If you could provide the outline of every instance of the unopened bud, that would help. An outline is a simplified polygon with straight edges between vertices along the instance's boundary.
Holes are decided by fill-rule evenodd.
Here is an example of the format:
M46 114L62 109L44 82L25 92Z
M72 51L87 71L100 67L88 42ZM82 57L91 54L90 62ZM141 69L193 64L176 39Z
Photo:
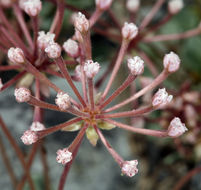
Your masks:
M63 47L65 51L69 56L73 57L77 57L79 54L79 47L77 42L71 39L68 39L63 45Z
M112 2L112 0L96 0L96 6L101 10L106 10L111 6Z
M72 153L66 148L65 147L62 151L60 148L57 152L57 157L56 158L57 162L63 164L64 165L71 161L73 157L72 158Z
M39 131L40 131L45 129L45 126L41 123L37 121L35 123L34 121L30 127L30 130L32 131L36 131L34 132Z
M70 97L67 93L59 92L57 95L57 97L55 101L55 102L60 109L62 110L66 110L71 106Z
M51 43L45 48L45 52L46 52L49 58L54 59L55 59L61 56L61 48L59 44L54 42L52 43Z
M89 23L88 19L86 19L85 15L80 12L79 12L75 18L74 23L75 28L80 32L82 33L86 33L89 29Z
M122 170L122 174L124 174L130 177L131 177L135 176L138 172L137 165L138 165L138 161L137 160L134 160L130 161L125 161L123 164L121 172Z
M140 0L127 0L126 7L130 12L134 13L138 11L140 4Z
M25 58L23 50L19 48L15 48L11 47L8 51L7 55L8 55L9 60L13 63L17 64L21 64L25 62Z
M127 60L128 69L129 67L131 74L137 76L137 75L141 75L143 73L144 69L144 61L138 56L134 56L136 57L130 58Z
M27 130L27 132L26 130L21 138L22 142L27 145L30 145L34 143L38 140L38 137L36 132L31 130Z
M93 60L89 60L85 62L84 69L85 73L88 78L92 78L99 72L100 68L100 65L96 62L91 61Z
M37 44L40 49L44 51L45 49L49 44L54 42L55 34L49 32L48 31L46 35L44 31L39 31L41 32L38 32Z
M183 5L183 0L170 0L168 4L168 9L171 14L176 14L183 8L184 4Z
M24 102L28 102L30 100L31 94L30 90L26 88L22 87L16 89L15 90L14 94L17 101L17 102L21 103Z
M133 39L137 36L138 32L138 29L136 25L132 23L129 23L125 22L123 27L122 30L122 34L123 38L129 40L129 41Z

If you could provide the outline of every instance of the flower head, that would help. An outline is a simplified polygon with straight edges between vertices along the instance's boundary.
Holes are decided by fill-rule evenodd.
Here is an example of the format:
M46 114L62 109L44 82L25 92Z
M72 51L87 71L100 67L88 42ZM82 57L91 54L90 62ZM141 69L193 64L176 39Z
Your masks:
M35 123L34 121L30 127L30 130L32 131L36 131L34 132L39 131L40 131L45 129L45 126L41 123L37 121Z
M89 78L93 78L99 71L100 67L99 63L95 62L91 61L93 60L89 60L85 62L84 69L85 72L87 77Z
M74 25L75 27L79 32L84 33L88 31L89 29L89 22L86 18L85 15L80 12L79 11L76 17L75 16Z
M130 69L131 73L132 74L137 76L138 75L142 74L144 70L144 61L138 56L136 56L127 60L128 68Z
M165 55L164 58L163 63L164 67L167 71L171 73L177 71L179 68L181 61L178 55L173 52L169 52L171 53Z
M63 164L64 165L71 161L73 157L72 158L72 153L66 148L65 147L62 151L60 148L57 152L57 157L56 158L57 162Z
M48 45L45 49L45 51L47 54L49 58L54 59L55 59L61 56L61 48L59 44L54 42L53 42L49 44Z
M124 39L130 40L134 39L137 35L138 33L138 29L136 25L132 23L129 23L125 22L123 27L122 30L122 35Z
M77 42L71 39L68 39L63 45L63 47L67 54L69 54L69 56L73 57L77 57L79 54L79 47Z
M168 9L171 14L176 14L183 8L184 4L183 5L183 0L170 0L168 4Z
M130 12L134 13L138 11L140 4L140 0L127 0L126 7Z
M177 137L181 136L184 132L188 130L185 125L185 124L181 122L180 118L176 117L170 122L170 124L168 130L168 135L171 137Z
M31 93L29 89L22 87L18 88L16 88L14 94L17 101L18 102L20 103L29 101L31 96Z
M38 137L36 132L31 130L27 130L27 132L26 130L21 138L22 142L27 145L30 145L34 143L38 140Z
M153 97L152 102L153 107L157 107L161 108L163 107L170 102L171 102L171 101L173 97L172 95L168 95L168 93L167 93L165 88L161 89L159 89L155 94Z
M136 160L132 160L130 161L126 161L123 163L122 170L121 170L123 174L127 175L127 176L131 177L135 176L138 172L137 165L138 165L138 161Z
M7 54L10 61L16 64L21 64L25 62L25 58L24 53L22 49L18 48L11 47L8 51L8 52Z
M55 34L49 32L48 31L46 35L44 31L39 31L41 32L38 32L37 44L38 46L41 50L45 50L45 49L49 44L54 42Z
M96 6L101 10L106 10L111 6L112 2L112 0L96 0Z
M59 92L57 95L57 97L55 101L55 102L59 107L61 110L66 110L71 106L70 97L67 93Z

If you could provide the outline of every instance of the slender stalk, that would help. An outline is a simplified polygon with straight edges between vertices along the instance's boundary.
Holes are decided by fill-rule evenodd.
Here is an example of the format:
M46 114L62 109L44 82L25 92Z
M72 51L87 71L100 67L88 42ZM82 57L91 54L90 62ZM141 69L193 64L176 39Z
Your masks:
M105 121L115 125L120 128L124 129L125 130L131 131L132 132L141 134L146 135L158 137L167 137L167 132L165 131L152 130L148 129L144 129L131 126L118 122L115 121L110 119L104 119Z
M159 74L157 78L155 78L155 80L144 88L142 89L138 92L129 98L118 104L112 107L107 109L107 110L104 111L106 112L110 112L114 110L118 109L123 106L131 102L132 101L136 100L138 98L143 95L147 92L154 88L166 79L169 74L170 73L167 73L164 69L163 71L160 75Z
M19 65L8 65L4 66L0 66L0 71L4 71L13 70L17 70L21 68Z
M89 93L89 97L91 108L91 110L94 110L95 106L94 101L94 91L93 93L94 88L93 83L93 79L88 79L88 85Z
M97 8L96 9L92 15L89 20L90 26L91 29L93 26L97 21L100 17L102 15L103 11Z
M38 30L38 16L34 16L36 17L31 17L33 27L33 31L34 37L33 36L34 42L34 53L33 51L34 60L36 60L38 56L37 57L38 51L37 44Z
M86 57L87 60L91 60L92 59L92 55L91 44L90 32L88 30L87 34L83 35L83 44Z

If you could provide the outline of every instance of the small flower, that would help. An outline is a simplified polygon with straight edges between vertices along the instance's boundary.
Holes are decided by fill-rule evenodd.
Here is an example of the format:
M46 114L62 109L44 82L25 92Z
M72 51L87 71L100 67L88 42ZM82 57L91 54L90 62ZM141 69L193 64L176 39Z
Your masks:
M97 62L93 62L92 60L89 60L85 62L84 69L85 72L87 77L90 78L92 78L99 72L100 66Z
M48 31L46 35L44 31L39 31L41 32L38 32L37 44L38 46L41 50L45 50L45 49L49 44L54 42L55 34L49 32Z
M171 14L176 14L183 8L184 4L183 5L183 0L170 0L168 4L168 9Z
M131 177L135 176L138 172L137 165L138 165L138 161L136 160L132 160L130 161L126 161L123 163L122 170L121 170L123 174L127 175L127 176Z
M86 18L85 15L80 12L79 12L75 18L74 23L75 28L80 32L82 33L86 33L89 29L89 22Z
M128 59L127 62L128 67L130 70L130 71L132 74L137 76L138 75L142 74L144 70L144 62L139 56L135 56L135 57Z
M106 10L111 6L112 2L112 0L96 0L96 6L101 10Z
M129 23L125 22L123 27L122 30L122 35L124 39L130 40L134 39L137 35L138 33L138 29L136 25L132 23Z
M25 62L25 58L24 53L22 49L18 48L11 47L8 51L8 52L7 54L10 61L16 64L21 64Z
M79 47L77 42L71 39L68 39L63 45L63 47L67 54L69 54L69 56L73 57L77 57L79 54Z
M168 95L168 93L167 93L165 88L161 89L159 89L155 94L153 97L152 101L152 105L153 107L157 107L161 108L165 106L166 104L170 103L173 97L172 95Z
M26 88L22 87L16 89L15 90L14 94L17 101L17 102L21 103L24 102L28 102L30 100L31 94L30 90Z
M45 49L45 51L47 54L49 58L54 59L55 59L61 56L61 48L59 44L54 42L53 42L49 44L48 45Z
M138 11L140 4L140 0L127 0L126 7L130 12L134 13Z
M37 132L38 131L44 130L45 128L45 126L41 123L37 121L35 123L34 121L30 127L30 130L33 131Z
M60 148L57 152L57 157L56 158L57 162L63 164L64 165L71 161L73 157L72 158L72 153L66 148L65 147L62 151Z
M179 69L180 63L181 62L179 56L173 52L169 52L171 53L165 55L164 58L163 63L164 67L167 71L171 73L177 71Z
M57 94L57 98L56 98L55 102L61 110L66 110L71 106L70 97L67 93L60 92Z
M0 77L0 91L2 89L3 85L2 79Z
M81 66L79 65L77 65L75 69L75 77L77 81L80 81L81 79L82 74L81 73Z
M22 142L27 145L30 145L34 143L38 140L38 137L36 132L31 130L27 130L27 132L26 130L21 138Z
M180 118L176 117L170 122L170 124L168 128L168 136L172 137L175 138L173 137L178 137L182 135L184 132L188 130L185 125L185 124L181 122Z
M11 6L13 2L12 0L0 0L0 5L7 8L11 7Z
M29 16L33 16L33 17L38 15L40 12L42 8L42 4L40 0L20 0L19 4L21 9L23 9Z

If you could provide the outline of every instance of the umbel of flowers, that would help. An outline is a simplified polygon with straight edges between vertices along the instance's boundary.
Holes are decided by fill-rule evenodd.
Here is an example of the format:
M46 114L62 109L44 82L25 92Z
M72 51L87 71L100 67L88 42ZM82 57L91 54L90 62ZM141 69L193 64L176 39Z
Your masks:
M164 68L162 72L148 85L130 97L111 107L109 105L113 100L131 85L138 76L143 74L144 68L144 61L138 56L132 57L127 60L128 71L128 75L124 82L108 97L108 93L117 74L120 70L130 41L134 39L138 34L138 27L133 23L125 23L122 29L122 42L117 59L104 91L97 98L97 94L95 94L94 79L101 68L100 64L96 62L92 59L90 33L91 22L81 13L79 12L74 19L75 33L74 39L69 39L63 44L63 48L68 55L73 58L78 58L78 64L75 70L75 77L82 85L82 92L79 92L66 66L65 61L61 55L62 49L60 45L55 42L55 34L49 32L46 34L42 31L38 33L37 41L38 53L43 56L48 56L58 67L62 76L70 86L77 99L73 99L67 92L65 92L54 84L44 75L27 59L22 49L18 47L11 47L8 52L8 57L10 61L17 65L21 65L26 70L32 73L37 79L57 92L55 100L55 104L50 104L32 95L29 89L23 87L15 89L15 97L18 102L25 102L36 107L74 114L74 118L61 124L46 129L40 122L34 122L29 130L25 131L21 138L24 143L28 145L36 142L40 139L52 133L60 130L67 131L72 131L79 130L79 132L70 146L57 151L57 161L65 165L74 160L85 133L91 144L95 146L99 138L120 167L122 173L130 177L134 176L138 171L137 166L138 160L125 161L111 146L102 133L102 129L108 130L117 127L136 133L158 137L168 137L175 138L180 136L187 130L185 126L179 118L173 118L169 126L168 130L164 131L139 128L115 121L114 118L122 118L139 116L153 111L157 109L163 109L173 99L172 95L168 95L165 88L159 89L153 97L152 101L146 106L131 110L120 112L116 111L123 106L137 99L156 87L166 79L170 74L175 72L179 69L180 61L178 55L172 52L164 56L163 64ZM98 7L103 10L103 5L97 0ZM26 9L28 13L30 9Z

